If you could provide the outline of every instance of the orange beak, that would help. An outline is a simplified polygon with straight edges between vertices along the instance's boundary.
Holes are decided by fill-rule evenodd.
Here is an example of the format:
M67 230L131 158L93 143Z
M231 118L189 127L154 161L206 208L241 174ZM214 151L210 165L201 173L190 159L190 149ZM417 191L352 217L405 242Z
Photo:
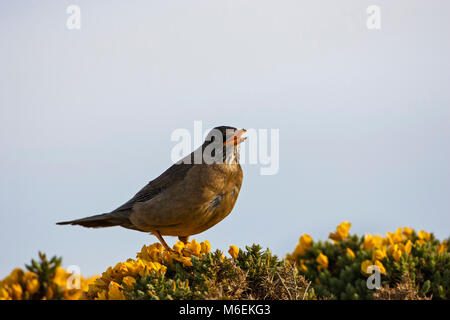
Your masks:
M224 145L230 145L234 144L235 145L239 144L247 139L247 137L242 137L243 134L247 132L246 131L245 129L243 129L235 131L234 135L227 139L223 144Z

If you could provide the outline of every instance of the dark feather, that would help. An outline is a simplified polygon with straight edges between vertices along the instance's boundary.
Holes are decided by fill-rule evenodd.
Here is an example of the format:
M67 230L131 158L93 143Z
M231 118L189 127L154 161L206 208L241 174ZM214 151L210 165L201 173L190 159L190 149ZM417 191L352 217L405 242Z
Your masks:
M112 213L118 212L126 210L131 210L135 203L141 202L145 202L149 200L162 193L172 185L183 179L186 175L190 168L192 168L193 164L185 164L174 164L164 172L158 177L150 182L137 193L134 197L118 208L111 212Z
M121 226L130 229L139 230L134 226L133 226L128 217L128 214L124 214L124 212L120 213L116 213L112 214L112 213L101 214L79 219L69 221L59 222L58 221L57 225L78 225L91 228L99 228L117 226Z

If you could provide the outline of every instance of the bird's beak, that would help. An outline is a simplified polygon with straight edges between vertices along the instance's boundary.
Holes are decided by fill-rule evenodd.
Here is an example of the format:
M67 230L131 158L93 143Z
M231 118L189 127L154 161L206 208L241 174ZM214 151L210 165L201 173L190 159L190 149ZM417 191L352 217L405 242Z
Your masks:
M242 137L243 134L248 130L242 129L240 130L235 131L234 135L227 139L223 144L226 145L237 145L246 140L248 138L246 137Z

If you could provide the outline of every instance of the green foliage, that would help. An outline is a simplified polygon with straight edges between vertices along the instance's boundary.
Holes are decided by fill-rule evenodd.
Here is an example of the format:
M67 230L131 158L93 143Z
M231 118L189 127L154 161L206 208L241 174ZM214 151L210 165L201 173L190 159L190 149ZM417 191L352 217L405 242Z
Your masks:
M289 264L280 260L268 250L262 251L260 246L254 245L250 247L246 247L246 251L240 250L238 257L234 259L224 257L221 251L205 254L198 258L194 256L191 258L192 266L188 267L184 266L180 263L176 263L163 274L151 274L144 278L138 277L134 285L134 289L126 294L127 298L136 299L277 299L310 299L315 297L312 289L308 290L309 283Z
M58 288L53 285L53 281L58 267L62 264L62 257L53 256L49 261L45 254L39 251L38 253L39 257L39 261L32 259L30 265L25 264L26 269L31 272L37 275L39 283L39 291L33 294L33 299L41 299L47 296L48 290L51 288ZM57 289L54 293L53 299L61 299L64 293Z
M305 278L312 281L315 292L319 298L343 299L373 299L376 290L367 288L367 280L369 276L361 271L363 261L374 261L373 254L377 248L365 249L364 238L352 235L341 241L335 242L323 241L311 242L310 248L302 255L295 258L296 266L303 265L308 269L301 271ZM431 297L435 299L450 299L450 255L447 248L442 249L442 244L431 235L429 241L422 245L416 243L419 239L415 232L409 238L405 238L404 243L408 240L412 241L411 252L405 252L397 259L389 252L396 249L395 244L388 245L388 239L384 239L379 248L387 253L379 262L384 266L385 272L381 274L381 285L386 288L393 288L402 281L402 276L407 275L412 284L411 288L418 291L418 297ZM316 258L321 253L328 257L328 268L320 268ZM347 253L347 247L355 253L354 257Z
M174 245L174 250L167 250L159 243L143 247L137 258L117 263L114 267L110 267L99 277L88 279L81 278L81 288L75 289L66 283L71 275L61 267L61 258L55 257L49 259L39 251L39 261L33 259L25 272L19 268L14 269L9 276L0 282L0 299L134 299L143 300L178 299L380 299L450 299L450 254L447 240L439 241L431 234L424 231L417 232L409 228L399 228L393 233L388 232L385 237L349 235L350 222L343 222L329 237L332 241L315 241L307 234L302 235L295 250L284 259L280 259L269 250L254 244L243 249L231 246L228 252L232 258L228 258L220 251L210 252L211 247L208 241L199 243L194 240L186 244L179 242ZM368 266L376 265L381 274L379 289L368 289Z

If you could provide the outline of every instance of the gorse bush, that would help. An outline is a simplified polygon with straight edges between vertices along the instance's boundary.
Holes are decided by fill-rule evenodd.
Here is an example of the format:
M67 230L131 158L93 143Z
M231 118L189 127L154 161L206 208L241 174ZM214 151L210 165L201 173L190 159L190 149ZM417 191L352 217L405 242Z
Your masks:
M84 293L88 288L89 284L93 282L96 278L86 279L79 277L73 278L73 275L69 273L60 266L62 259L55 257L48 260L45 254L39 252L40 261L38 262L33 259L30 265L26 265L25 271L20 268L14 269L11 274L0 282L0 300L20 300L25 299L29 300L34 299L45 300L50 299L63 300L76 300L84 298Z
M288 255L287 259L296 266L307 279L311 280L317 296L338 299L364 299L381 298L380 294L373 296L378 291L369 289L367 285L367 279L370 274L370 265L378 269L381 277L381 283L385 288L394 287L402 281L410 281L412 290L418 290L418 296L439 299L448 299L450 295L450 256L448 252L447 240L440 242L431 234L424 231L416 232L412 229L406 227L397 229L394 233L388 231L385 237L378 235L367 235L363 236L349 235L350 223L344 222L337 227L336 232L329 235L332 242L315 241L307 234L301 236L298 244L293 253Z
M393 233L388 232L385 237L374 235L357 236L349 234L351 223L343 222L329 237L331 241L315 241L307 234L302 235L294 251L281 259L257 245L247 246L244 250L231 245L227 257L219 250L212 252L208 241L198 243L195 239L186 244L178 241L173 247L173 251L168 251L158 243L143 247L136 257L110 267L99 276L88 279L73 276L61 267L61 258L54 257L49 260L41 252L39 262L33 260L26 270L16 269L7 277L0 282L0 299L89 299L93 300L158 299L431 299L448 299L450 295L450 254L448 250L448 241L438 241L432 234L422 231L417 232L409 228L400 228ZM370 268L376 268L380 275L381 289L368 289L367 280L372 273Z
M248 247L246 251L242 251L232 245L229 252L232 258L226 258L221 251L210 252L210 245L208 241L200 243L193 240L185 246L181 241L174 245L174 252L167 251L158 243L148 246L144 246L138 254L136 260L130 259L124 263L120 263L104 272L90 287L86 295L88 299L274 299L278 298L291 299L304 299L313 297L313 291L307 293L307 282L291 264L280 260L268 250L263 252L259 246L255 245Z

